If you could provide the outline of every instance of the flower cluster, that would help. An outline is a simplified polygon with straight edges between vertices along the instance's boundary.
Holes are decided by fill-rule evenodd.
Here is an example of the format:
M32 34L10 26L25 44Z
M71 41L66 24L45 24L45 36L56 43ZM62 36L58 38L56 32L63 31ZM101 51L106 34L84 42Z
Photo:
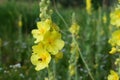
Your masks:
M31 60L32 64L36 66L35 70L36 69L38 71L43 69L47 67L48 67L49 64L52 58L51 57L52 54L55 58L55 59L60 57L59 56L60 51L64 46L64 42L61 38L61 33L59 32L59 28L56 24L52 22L51 17L52 11L50 8L49 10L50 0L41 0L40 5L40 13L39 18L40 16L41 21L38 21L37 24L37 29L33 29L32 32L32 34L35 39L34 43L36 44L32 47L32 53L33 51L31 58Z
M68 70L69 68L69 78L71 78L75 76L73 75L77 75L77 62L79 57L78 48L77 44L78 46L78 44L76 40L77 36L78 38L78 32L79 34L80 27L76 22L75 18L75 14L73 14L72 19L72 24L70 28L69 27L69 31L72 35L72 39L71 48L70 54L71 52L70 56L69 65Z
M79 27L80 28L78 24L74 22L69 29L70 33L76 35L77 35L79 31Z
M111 12L110 16L111 20L111 24L115 26L116 30L113 32L111 37L108 42L111 44L112 48L110 52L109 51L110 54L120 53L120 31L119 26L120 28L120 22L119 24L120 20L120 6L118 5L117 4L118 7L112 12ZM117 58L116 59L115 64L117 67L117 72L116 72L112 70L109 72L112 74L108 75L108 80L119 80L120 73L119 69L120 71L120 64L119 66L120 62L119 59L120 61L120 57L119 57ZM120 54L117 54L119 55L120 55Z
M31 58L31 60L32 64L36 66L36 68L35 68L37 71L45 68L48 67L49 64L51 60L51 55L57 55L59 52L64 46L64 42L61 38L61 35L58 30L59 30L58 26L54 23L51 21L53 20L47 19L45 21L41 21L37 22L37 28L39 29L36 29L32 30L33 37L36 39L35 42L37 44L32 47L33 51Z

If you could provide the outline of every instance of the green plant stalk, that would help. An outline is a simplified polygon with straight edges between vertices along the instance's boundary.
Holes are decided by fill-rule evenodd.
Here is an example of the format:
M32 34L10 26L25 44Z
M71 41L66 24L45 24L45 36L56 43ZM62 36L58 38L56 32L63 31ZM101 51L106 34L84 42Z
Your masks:
M84 59L84 58L80 50L77 42L75 38L73 38L77 45L76 45L78 49L80 56L86 68L91 79L94 80L94 76L93 78L91 71L90 73L90 70L85 60Z
M55 59L53 59L53 66L52 64L53 68L53 72L54 80L56 80L56 66Z
M48 66L47 70L48 68L48 79L51 80L56 80L56 69L55 60L53 58L52 63L52 65Z
M47 69L48 73L48 79L51 80L51 74L50 67L49 65Z
M77 60L79 59L76 59L77 51L78 51L76 47L75 48L73 53L72 53L70 57L70 61L69 66L71 64L71 60L75 59L74 60L76 61L72 62L75 64L75 69L74 67L75 73L75 75L74 80L78 80L77 65ZM71 77L70 75L70 71L68 69L68 73L69 77L68 75L68 80L71 80L72 75ZM73 43L74 41L73 37L74 39L74 35L72 35Z
M72 76L70 75L70 71L68 69L68 80L71 80ZM70 59L69 66L71 63L71 58L72 60L74 55L72 54L71 54Z
M71 78L69 70L68 71L68 80L71 80Z
M19 45L20 47L18 48L21 48L22 40L22 27L18 27L18 37ZM18 57L20 60L21 62L22 58L22 53L19 53L19 57Z
M77 60L76 57L78 50L76 46L74 54L75 60L75 80L78 80L78 76L77 67L77 62L78 58ZM72 36L73 40L76 44L76 41L74 40L75 36L73 34ZM74 20L75 20L75 19L74 18Z
M18 35L20 45L22 42L22 27L18 27L18 31L19 37Z
M77 67L77 59L75 62L75 80L78 80L78 76Z
M96 34L97 38L97 50L95 56L95 64L98 64L99 62L99 56L101 49L100 45L100 41L101 37L100 39L101 35L100 37L101 27L101 17L102 19L101 14L101 8L99 8L99 13L97 27L97 36ZM99 79L100 78L99 69L97 66L96 71L96 79Z

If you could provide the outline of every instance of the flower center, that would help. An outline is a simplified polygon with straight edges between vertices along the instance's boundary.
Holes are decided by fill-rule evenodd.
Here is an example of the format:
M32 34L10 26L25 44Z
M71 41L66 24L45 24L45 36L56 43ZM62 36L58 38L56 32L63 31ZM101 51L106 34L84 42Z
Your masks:
M40 34L41 32L43 34L45 31L42 27L40 30Z
M43 56L39 58L38 61L42 62L46 60L46 56Z
M50 44L54 43L53 42L53 39L49 39L48 42Z

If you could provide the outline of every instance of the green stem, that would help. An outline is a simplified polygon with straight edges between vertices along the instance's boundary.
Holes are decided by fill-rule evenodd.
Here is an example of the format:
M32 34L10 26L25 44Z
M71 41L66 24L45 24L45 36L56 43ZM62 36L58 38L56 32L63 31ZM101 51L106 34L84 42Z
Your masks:
M53 59L53 72L54 80L56 80L56 66L55 59Z
M94 80L94 79L91 72L90 71L90 70L85 60L84 59L84 58L80 50L77 42L75 38L73 38L77 45L76 45L78 49L80 56L86 68L91 79Z
M77 69L77 59L75 62L75 80L78 80L78 76Z
M71 80L70 71L68 69L68 80Z
M18 32L19 36L18 36L20 44L22 41L22 30L21 26L18 30Z
M52 62L52 66L51 64L48 68L48 79L51 80L56 80L56 69L55 60L53 58ZM51 66L51 68L49 67Z
M47 69L48 73L48 79L51 80L51 74L49 66Z

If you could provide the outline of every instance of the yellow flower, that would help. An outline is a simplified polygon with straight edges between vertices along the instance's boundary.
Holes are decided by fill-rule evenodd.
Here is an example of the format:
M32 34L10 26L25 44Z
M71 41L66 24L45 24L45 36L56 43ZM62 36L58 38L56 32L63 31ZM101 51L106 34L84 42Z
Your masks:
M50 55L47 51L43 50L40 50L39 53L33 53L31 57L31 60L32 64L36 66L35 70L36 70L38 71L43 69L49 66L47 65L49 64L51 60L51 56Z
M20 15L18 21L18 22L17 24L20 29L22 26L22 15Z
M120 58L117 58L115 62L115 65L119 65L120 63Z
M115 71L111 70L110 73L107 78L109 79L107 80L119 80L119 76L118 75Z
M69 31L73 34L77 35L79 31L80 27L77 23L73 23L69 29Z
M90 13L91 15L91 6L92 8L91 0L86 0L86 9L89 15Z
M44 49L44 47L42 43L38 43L37 45L32 46L32 49L33 53L40 53L40 51Z
M61 34L60 33L56 31L51 31L53 32L48 32L45 36L43 41L42 41L45 47L48 51L49 52L54 55L58 53L60 49L61 50L64 46L64 42L61 38Z
M44 79L45 80L49 80L46 76Z
M113 32L112 35L111 40L110 38L109 43L113 46L120 46L120 30L117 30Z
M63 57L63 53L62 52L58 52L55 56L55 61L58 62L58 60L62 58Z
M75 53L76 49L76 45L75 42L72 41L71 46L70 44L71 48L70 53Z
M105 14L104 14L103 18L103 22L106 23L107 22L107 18Z
M115 11L111 12L110 16L111 20L111 24L117 26L115 27L120 27L120 9L118 8L116 8Z
M113 54L117 52L117 49L114 47L112 47L111 51L108 53Z
M43 40L44 38L44 36L46 33L47 32L50 30L51 22L52 21L48 19L44 21L37 22L37 25L38 29L36 29L32 30L33 37L36 39L35 43L37 43Z
M22 25L22 21L20 19L18 22L18 27L20 27L21 29Z
M72 77L75 73L75 66L73 65L69 65L69 73Z

